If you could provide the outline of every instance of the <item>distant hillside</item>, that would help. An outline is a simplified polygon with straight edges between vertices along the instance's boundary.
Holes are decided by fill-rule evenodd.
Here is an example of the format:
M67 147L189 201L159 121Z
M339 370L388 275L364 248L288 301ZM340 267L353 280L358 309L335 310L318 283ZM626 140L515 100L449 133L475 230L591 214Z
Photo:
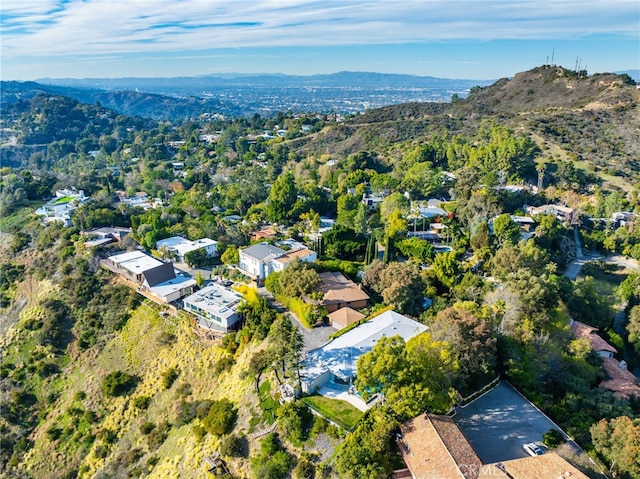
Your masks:
M43 84L82 88L95 88L113 90L136 90L159 93L196 94L208 89L214 89L225 86L286 87L306 86L325 87L383 87L392 88L407 87L465 89L490 83L485 80L449 79L426 76L343 71L331 74L305 75L265 74L248 75L244 74L231 74L223 76L213 75L190 77L160 78L119 78L57 79L45 78L37 81Z
M440 78L360 72L341 72L327 75L298 76L269 74L208 76L164 78L41 79L42 88L55 89L56 94L65 94L62 89L66 89L68 96L90 103L99 102L121 113L158 119L180 119L196 117L202 113L221 114L228 117L249 116L258 113L263 116L270 116L279 111L359 113L372 108L415 101L449 101L453 95L466 96L472 87L488 85L489 81Z
M427 142L429 136L443 131L465 133L476 130L481 121L490 120L531 135L549 155L570 155L576 161L584 160L591 164L590 168L611 176L640 177L640 166L636 162L640 149L640 92L625 75L607 74L580 76L569 70L553 67L539 67L516 75L511 79L502 79L489 86L473 88L466 99L456 99L451 103L415 103L396 105L372 110L355 117L345 124L324 131L310 138L295 140L294 146L304 152L347 155L361 151L382 151L399 142Z
M117 91L108 91L98 88L88 88L58 85L47 85L34 82L22 82L10 81L1 83L1 104L3 109L32 98L40 94L58 95L68 97L83 103L92 104L99 104L121 114L152 119L182 119L196 117L204 113L223 110L226 115L232 116L241 115L242 111L232 105L223 106L219 100L209 98L179 97L127 90Z

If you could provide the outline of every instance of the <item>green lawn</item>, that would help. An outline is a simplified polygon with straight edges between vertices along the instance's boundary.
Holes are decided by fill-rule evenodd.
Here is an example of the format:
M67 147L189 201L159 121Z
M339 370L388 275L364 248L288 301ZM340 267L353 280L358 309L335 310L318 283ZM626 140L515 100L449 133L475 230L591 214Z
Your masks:
M323 415L328 419L348 430L353 429L358 421L363 416L363 412L359 410L349 403L345 401L314 395L302 399L303 402Z
M64 196L54 200L52 204L57 205L68 203L77 198L73 196Z

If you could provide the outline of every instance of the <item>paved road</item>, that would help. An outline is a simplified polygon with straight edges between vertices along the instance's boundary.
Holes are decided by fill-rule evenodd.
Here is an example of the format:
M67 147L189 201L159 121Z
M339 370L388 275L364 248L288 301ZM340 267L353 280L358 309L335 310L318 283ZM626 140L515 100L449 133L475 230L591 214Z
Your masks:
M522 396L505 381L501 381L498 386L480 398L463 408L458 408L454 420L458 425L476 451L483 463L492 463L526 457L527 453L523 449L523 444L530 442L541 443L543 436L549 429L558 427L532 404Z

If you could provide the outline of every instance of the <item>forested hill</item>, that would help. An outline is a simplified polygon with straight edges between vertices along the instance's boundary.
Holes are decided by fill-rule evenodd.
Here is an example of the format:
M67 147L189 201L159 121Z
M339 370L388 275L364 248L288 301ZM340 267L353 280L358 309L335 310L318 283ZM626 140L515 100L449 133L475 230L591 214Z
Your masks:
M14 108L40 95L66 96L82 103L97 104L110 109L120 114L155 119L175 119L197 117L203 113L211 111L223 111L230 116L240 115L243 111L230 104L222 105L220 101L214 98L201 98L194 96L188 96L176 97L147 92L141 92L133 90L109 91L96 88L79 88L61 85L47 85L34 82L26 82L9 81L1 83L1 106L4 113L9 108Z
M640 467L631 446L640 443L640 396L640 389L627 375L640 366L640 208L638 151L640 143L640 92L625 75L585 75L554 67L540 67L443 103L412 102L353 115L284 112L228 118L211 115L184 122L135 118L31 85L3 89L0 145L0 478L203 478L212 467L217 478L382 478L403 467L396 441L399 423L425 413L444 413L498 376L503 376L590 454L579 458L556 429L536 431L536 438L588 471L609 469L623 479L640 479ZM327 340L325 305L337 305L321 283L324 276L343 284L339 271L357 284L344 289L365 291L371 301L361 309L360 294L351 304L367 319L391 310L420 321L429 331L405 341L391 331L370 343L371 352L348 359L356 374L348 382L367 400L375 392L386 398L365 414L347 402L316 396L280 403L300 386L302 355ZM179 260L170 246L178 235L193 244L216 242L217 258L202 249L184 254L180 264L198 286L232 287L245 298L224 301L243 318L228 332L217 313L197 320L179 304L166 306L168 283L138 295L157 271L174 271L141 254ZM282 246L268 257L310 259L270 273L263 283L278 305L252 288L239 260L256 240ZM146 269L142 285L137 266L124 276L111 273L133 256ZM570 319L583 323L588 338L571 334ZM329 363L340 366L342 359L318 359L318 373ZM510 437L522 437L519 427L505 420ZM213 341L209 318L225 338ZM597 352L617 353L605 365ZM301 321L295 328L287 309ZM298 249L292 238L313 250ZM312 415L308 405L328 419Z
M532 137L550 158L571 159L574 163L584 160L590 164L590 170L612 176L637 178L640 170L635 160L640 152L640 92L629 75L599 74L585 76L563 68L542 66L516 75L510 79L502 79L489 86L473 88L466 99L454 97L452 103L413 103L390 106L368 111L351 119L342 125L327 129L314 136L296 140L295 146L306 152L320 154L352 154L363 150L385 152L389 155L388 161L395 161L391 146L400 142L424 141L436 134L453 135L475 133L482 121L490 120Z

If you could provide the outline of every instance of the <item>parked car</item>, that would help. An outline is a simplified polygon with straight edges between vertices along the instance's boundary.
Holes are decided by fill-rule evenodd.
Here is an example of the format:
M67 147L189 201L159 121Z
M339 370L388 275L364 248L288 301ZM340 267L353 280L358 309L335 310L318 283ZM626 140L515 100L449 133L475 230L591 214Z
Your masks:
M536 444L534 443L527 443L523 445L523 449L531 456L536 456L544 454L544 450Z

